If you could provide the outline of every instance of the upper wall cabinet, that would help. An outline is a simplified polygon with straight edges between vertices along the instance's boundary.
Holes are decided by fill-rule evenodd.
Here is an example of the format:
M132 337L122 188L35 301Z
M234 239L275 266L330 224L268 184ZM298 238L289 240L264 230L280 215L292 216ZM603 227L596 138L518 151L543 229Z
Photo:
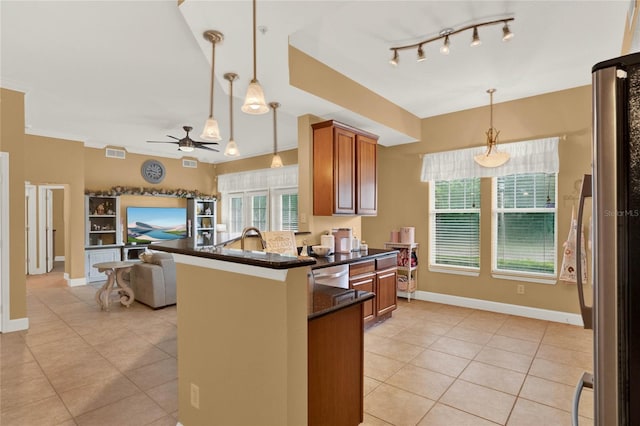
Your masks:
M313 207L314 215L322 216L341 215L377 215L377 136L362 131L330 119L329 121L313 124L313 198L314 202Z

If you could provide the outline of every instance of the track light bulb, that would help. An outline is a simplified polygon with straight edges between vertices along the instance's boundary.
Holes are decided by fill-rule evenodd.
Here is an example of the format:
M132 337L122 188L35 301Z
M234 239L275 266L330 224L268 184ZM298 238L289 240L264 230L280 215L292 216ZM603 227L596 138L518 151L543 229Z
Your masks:
M505 24L503 28L503 36L502 40L504 41L508 41L512 39L514 36L515 35L511 32L507 22L505 22Z
M450 50L449 46L450 46L449 36L447 35L446 34L443 45L440 48L440 53L447 55L449 54Z
M398 51L394 49L394 53L392 59L389 61L391 65L396 66L398 65L399 61L399 56Z
M471 46L478 46L482 43L479 37L478 31L477 27L474 27L473 32L472 41L470 45Z
M417 62L421 62L425 60L426 58L422 45L419 45L417 53Z

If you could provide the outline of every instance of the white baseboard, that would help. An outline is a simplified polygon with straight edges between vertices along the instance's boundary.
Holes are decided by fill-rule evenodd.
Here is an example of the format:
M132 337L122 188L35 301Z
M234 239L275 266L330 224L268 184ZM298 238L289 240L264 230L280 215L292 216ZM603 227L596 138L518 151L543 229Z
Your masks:
M3 324L3 328L2 333L12 332L26 330L29 328L29 318L20 318L18 319L14 319L10 320L5 324Z
M506 314L562 323L580 326L584 326L581 315L572 313L543 309L484 300L423 291L418 290L411 295L411 299L440 303ZM398 292L399 297L407 297L407 293L403 292Z
M70 279L68 273L64 273L64 278L66 281L69 287L72 287L86 285L86 278L82 278Z
M54 259L54 261L65 261L65 256L55 256Z

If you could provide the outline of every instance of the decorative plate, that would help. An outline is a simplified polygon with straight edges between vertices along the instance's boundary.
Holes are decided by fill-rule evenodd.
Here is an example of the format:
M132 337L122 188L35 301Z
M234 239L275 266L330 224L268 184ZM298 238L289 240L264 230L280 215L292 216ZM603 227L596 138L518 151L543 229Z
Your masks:
M148 160L143 163L141 169L141 173L144 179L148 182L154 184L160 183L164 178L166 174L165 168L162 163L156 160Z

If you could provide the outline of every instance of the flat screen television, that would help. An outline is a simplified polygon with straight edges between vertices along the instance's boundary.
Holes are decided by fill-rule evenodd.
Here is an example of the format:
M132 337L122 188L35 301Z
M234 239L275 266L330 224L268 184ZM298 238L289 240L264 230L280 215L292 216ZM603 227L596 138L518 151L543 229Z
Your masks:
M169 240L179 239L187 237L187 219L186 208L182 207L127 207L126 211L127 225L127 243L147 244Z

